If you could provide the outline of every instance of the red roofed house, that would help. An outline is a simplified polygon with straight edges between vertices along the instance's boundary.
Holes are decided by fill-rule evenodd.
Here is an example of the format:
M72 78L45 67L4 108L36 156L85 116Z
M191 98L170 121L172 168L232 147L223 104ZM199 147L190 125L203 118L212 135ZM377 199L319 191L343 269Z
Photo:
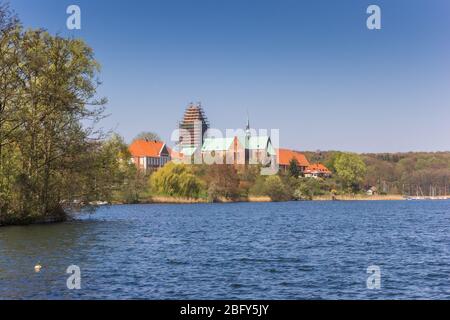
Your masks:
M331 171L322 164L318 163L314 164L312 164L308 166L304 173L305 177L320 178L326 178L331 177Z
M301 173L303 173L310 164L304 154L303 154L299 152L287 149L278 149L278 163L281 171L287 171L289 167L290 163L292 159L296 159Z
M139 169L147 171L155 170L162 167L171 160L171 157L168 148L164 142L156 141L140 140L136 140L128 147L132 157L132 161Z

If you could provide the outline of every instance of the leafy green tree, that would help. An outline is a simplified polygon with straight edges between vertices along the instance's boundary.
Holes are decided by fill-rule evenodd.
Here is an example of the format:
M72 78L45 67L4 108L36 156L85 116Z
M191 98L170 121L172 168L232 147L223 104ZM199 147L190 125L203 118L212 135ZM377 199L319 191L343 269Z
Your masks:
M95 182L89 193L95 195L95 198L105 201L116 201L130 203L135 203L139 201L141 194L147 191L147 178L145 173L138 170L135 165L131 163L131 155L123 138L117 134L113 134L109 139L101 143L100 147L96 152L94 160L96 164L95 170L91 170L94 175L92 178Z
M338 173L337 172L335 165L336 160L340 157L343 153L339 151L333 151L326 154L322 154L323 159L323 163L324 163L326 167L334 173Z
M328 179L301 178L294 192L294 198L298 200L312 200L314 196L318 196L323 195L330 193L332 186Z
M191 168L184 164L177 164L170 162L150 176L150 188L152 193L161 195L185 197L195 198L199 196L202 189L203 188L202 183L199 178L195 176Z
M288 169L289 175L292 177L298 178L299 177L301 172L300 172L298 160L296 158L292 158L290 161Z
M239 187L241 195L245 197L251 194L254 185L257 184L257 178L258 180L261 176L261 166L255 165L251 165L253 166L238 166L237 169L238 176L239 182Z
M13 187L17 177L20 173L20 169L21 163L17 146L14 142L18 136L20 125L18 118L22 109L18 104L17 89L20 85L19 68L19 53L17 49L18 43L20 37L21 27L16 17L5 3L0 3L0 226L3 220L11 219L11 211L13 195Z
M290 200L291 198L289 191L283 183L282 179L277 175L272 175L274 176L269 176L265 181L264 189L265 195L269 196L270 197L272 201L283 201Z
M251 184L248 191L248 195L253 196L266 196L265 189L266 176L264 176L258 175L255 179Z
M30 187L23 192L20 211L37 217L59 211L61 200L70 201L74 195L79 196L76 200L83 200L83 195L76 192L72 195L65 193L61 186L67 176L86 173L78 171L78 167L67 167L71 164L76 163L83 154L90 151L89 139L92 139L94 133L93 128L86 124L90 118L97 122L101 117L105 101L96 101L94 97L97 85L96 75L100 67L93 57L93 51L82 41L55 37L41 30L30 30L23 33L20 49L22 62L21 71L27 82L21 89L21 102L24 107L21 117L22 128L19 143L21 156L25 163L23 175ZM64 194L65 198L60 198Z
M87 203L93 195L87 192L88 186L96 183L91 179L97 175L91 171L97 168L94 161L98 150L98 142L102 137L101 133L95 130L94 126L103 116L105 99L96 100L96 90L99 84L97 78L100 69L91 49L83 41L53 36L42 30L31 30L23 31L19 23L6 11L4 6L0 6L0 170L0 224L32 223L38 221L51 221L64 219L66 210L70 209L73 203Z
M366 166L364 162L359 155L351 153L340 153L334 161L334 167L336 171L338 178L345 188L353 192L359 191L367 170Z
M239 187L240 183L239 177L237 171L234 166L230 165L219 165L215 164L208 167L205 178L206 182L208 186L208 191L207 189L209 199L213 201L219 199L217 198L222 197L230 199L234 199L238 197L240 193Z

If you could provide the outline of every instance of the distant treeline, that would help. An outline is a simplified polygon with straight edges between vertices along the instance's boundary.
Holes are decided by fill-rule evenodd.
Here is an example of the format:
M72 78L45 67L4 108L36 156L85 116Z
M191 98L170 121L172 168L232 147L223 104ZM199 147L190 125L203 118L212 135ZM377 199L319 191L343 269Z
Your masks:
M367 169L362 183L365 188L374 187L381 193L392 194L415 195L442 195L450 193L450 152L410 152L408 153L379 153L361 154L360 156L366 165ZM340 152L334 151L326 152L304 152L311 162L322 162L335 172L333 160Z
M310 200L320 196L335 196L365 194L369 190L374 194L439 196L449 192L450 178L450 152L434 153L359 154L334 151L328 152L304 152L310 162L322 162L333 172L332 178L302 178L297 162L293 159L286 171L281 171L275 176L262 176L257 166L234 166L215 165L211 166L203 165L192 166L172 163L150 175L148 195L162 195L176 197L207 198L211 201L222 199L241 199L254 196L268 196L274 201L299 200Z

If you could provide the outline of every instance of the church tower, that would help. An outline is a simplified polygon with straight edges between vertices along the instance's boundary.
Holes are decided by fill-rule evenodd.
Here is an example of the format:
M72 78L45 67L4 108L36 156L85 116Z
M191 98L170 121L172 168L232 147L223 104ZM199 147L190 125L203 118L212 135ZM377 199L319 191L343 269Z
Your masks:
M179 145L181 149L190 148L198 148L202 146L204 141L204 136L205 132L209 129L209 123L206 116L204 111L200 103L196 104L191 103L187 108L184 115L183 120L179 124L180 134L179 141Z

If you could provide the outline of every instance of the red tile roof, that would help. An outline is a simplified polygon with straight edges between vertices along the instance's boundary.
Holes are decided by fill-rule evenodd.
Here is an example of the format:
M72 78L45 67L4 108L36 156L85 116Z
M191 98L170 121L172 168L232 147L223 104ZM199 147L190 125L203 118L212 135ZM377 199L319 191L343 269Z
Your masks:
M136 140L129 146L129 150L133 158L134 157L159 157L162 150L165 144L163 142L157 141Z
M279 165L286 166L288 166L293 158L297 159L298 163L299 166L303 166L305 167L309 166L309 163L305 155L299 152L287 149L278 149L278 157Z
M305 173L320 173L331 174L331 171L326 167L322 164L318 163L314 164L309 165L305 171Z
M171 158L177 160L183 160L183 153L176 151L169 147L167 147L167 149L169 153Z

